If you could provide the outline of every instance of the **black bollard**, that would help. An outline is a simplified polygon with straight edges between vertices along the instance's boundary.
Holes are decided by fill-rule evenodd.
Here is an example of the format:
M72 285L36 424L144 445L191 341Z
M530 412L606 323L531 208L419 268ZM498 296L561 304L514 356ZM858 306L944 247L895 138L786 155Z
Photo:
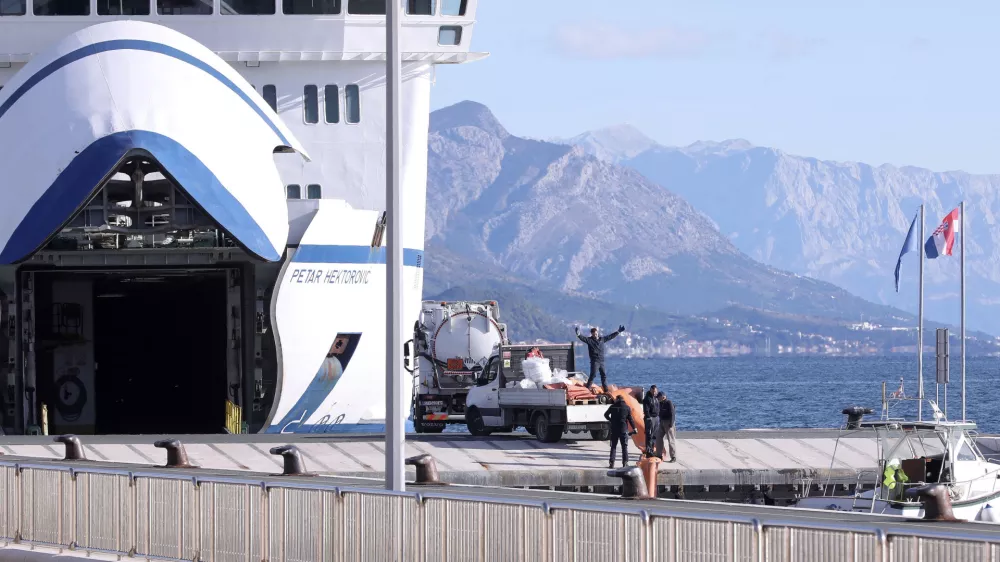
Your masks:
M416 456L405 459L405 464L415 466L416 472L416 479L413 485L446 485L446 483L440 482L435 460L429 453Z
M918 497L924 509L924 520L957 522L964 521L956 518L953 513L951 500L949 490L947 486L940 484L930 484L918 488L914 488L907 490L907 495L911 497L915 496Z
M164 468L197 468L197 466L190 463L183 444L178 439L169 439L157 441L153 444L157 448L164 448L167 452L167 463Z
M641 470L637 467L633 466L609 470L606 476L613 477L617 477L622 479L622 493L621 498L626 499L650 499L644 477Z
M74 461L87 460L84 453L83 448L77 435L67 434L55 438L54 441L66 444L65 445L65 456L63 460Z
M847 416L847 425L846 429L851 430L855 430L860 428L860 424L863 419L864 415L872 414L873 410L869 408L857 406L853 406L842 410L842 413Z
M308 476L312 476L312 473L306 472L299 450L293 445L283 445L285 446L275 447L270 449L271 455L281 455L283 458L283 475Z

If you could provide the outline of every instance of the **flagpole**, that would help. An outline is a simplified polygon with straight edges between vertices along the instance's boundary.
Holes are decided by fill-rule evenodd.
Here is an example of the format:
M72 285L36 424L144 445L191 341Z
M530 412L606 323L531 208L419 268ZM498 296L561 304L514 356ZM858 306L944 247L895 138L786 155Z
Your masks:
M960 269L961 283L961 373L962 387L961 391L962 413L962 420L966 422L966 324L965 320L966 302L965 280L966 234L964 199L960 204L960 225L961 247L961 265Z
M922 421L922 407L924 396L923 365L923 329L924 279L924 250L922 246L919 249L919 279L918 290L919 294L918 313L918 336L917 340L918 366L918 420ZM924 241L924 204L920 205L920 232L918 240Z

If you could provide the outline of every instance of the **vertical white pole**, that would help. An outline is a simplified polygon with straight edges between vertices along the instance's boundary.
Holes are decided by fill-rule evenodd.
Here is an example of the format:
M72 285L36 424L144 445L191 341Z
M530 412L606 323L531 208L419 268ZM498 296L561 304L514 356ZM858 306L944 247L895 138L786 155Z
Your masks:
M918 354L918 419L922 421L922 406L924 398L923 359L923 315L924 293L924 250L923 246L924 234L924 205L920 205L920 219L919 244L918 248L919 254L919 275L918 290L919 294L918 313L918 336L917 340Z
M966 234L966 226L964 204L963 200L960 205L960 223L961 249L961 266L960 270L961 282L961 379L962 387L961 392L962 414L962 420L966 422L966 323L965 319L966 303L965 278Z
M405 431L402 408L402 373L401 369L402 337L402 285L403 263L401 203L399 167L401 163L400 124L401 55L399 41L401 14L401 0L386 0L386 195L387 217L386 280L386 373L385 468L386 488L395 491L403 491L405 487L403 458Z

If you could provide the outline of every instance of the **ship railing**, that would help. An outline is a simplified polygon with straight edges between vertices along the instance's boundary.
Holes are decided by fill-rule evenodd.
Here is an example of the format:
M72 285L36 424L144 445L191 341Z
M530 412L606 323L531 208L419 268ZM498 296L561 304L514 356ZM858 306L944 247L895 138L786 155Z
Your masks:
M957 562L986 560L1000 552L1000 532L987 525L915 525L900 518L842 515L823 517L791 515L804 511L762 507L740 513L721 503L715 510L700 503L696 511L670 501L603 502L572 495L557 501L516 496L486 496L461 487L413 487L405 492L337 485L321 476L294 479L220 476L177 469L124 470L64 462L5 462L0 463L0 546L69 553L79 556L127 556L133 559L315 561L393 560L422 561L454 560L621 561L696 560L765 562L770 560L829 561L947 560Z

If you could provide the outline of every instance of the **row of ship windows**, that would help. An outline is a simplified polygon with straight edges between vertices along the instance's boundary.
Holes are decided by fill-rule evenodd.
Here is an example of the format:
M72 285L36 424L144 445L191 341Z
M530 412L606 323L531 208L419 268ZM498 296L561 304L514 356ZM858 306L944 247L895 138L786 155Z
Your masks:
M91 12L90 0L31 0L32 13L37 16L88 16ZM406 14L413 15L465 16L467 0L406 0ZM328 15L341 14L342 0L281 0L283 14L304 15ZM157 15L213 15L213 0L155 0ZM220 11L222 15L274 15L276 11L276 0L221 0ZM151 14L151 0L97 0L97 14L109 16L126 15L135 16ZM347 13L362 15L385 15L386 0L347 0ZM0 0L0 16L26 16L28 0Z
M339 123L341 114L341 101L339 93L340 88L336 85L326 85L323 90L323 105L325 116L325 122L331 124ZM320 117L320 107L319 90L316 85L306 85L303 90L304 98L303 107L304 113L303 117L306 124L318 124ZM344 100L346 108L345 117L346 122L350 124L360 123L360 97L358 85L346 85L344 89ZM277 113L277 94L275 85L264 85L261 92L265 102Z
M301 186L298 184L290 184L286 186L286 197L290 200L297 200L302 199L302 195ZM322 187L318 184L308 184L306 187L306 199L322 199Z
M323 104L326 124L335 124L340 122L340 106L339 85L326 85L323 90L324 94ZM317 124L319 120L320 105L318 87L314 85L305 85L304 90L304 121L308 124ZM355 85L349 85L344 88L344 99L346 106L346 122L352 124L360 123L360 100L359 87ZM267 104L277 113L277 100L276 85L265 85L262 89L262 96ZM0 85L0 91L4 86ZM314 186L310 185L310 189Z

